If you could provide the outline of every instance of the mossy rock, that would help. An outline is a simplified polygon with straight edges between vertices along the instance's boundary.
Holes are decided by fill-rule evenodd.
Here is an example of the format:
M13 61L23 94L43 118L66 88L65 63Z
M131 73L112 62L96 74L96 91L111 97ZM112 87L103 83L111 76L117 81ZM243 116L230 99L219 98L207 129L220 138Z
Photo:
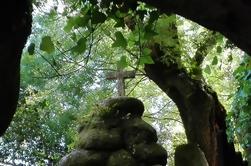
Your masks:
M132 156L130 153L125 150L122 149L122 150L117 151L111 154L108 160L107 166L122 166L120 165L127 166L138 166L138 165L136 161Z
M101 118L92 117L90 118L89 116L88 118L82 119L80 124L78 128L78 130L79 134L82 130L84 130L99 128L103 128L104 124L104 120L100 119Z
M104 166L104 163L107 162L107 158L109 157L109 154L105 152L98 152L83 150L74 150L69 154L61 159L58 165L61 166Z
M137 117L141 117L144 111L144 107L143 103L139 100L135 98L129 97L116 97L118 98L114 98L106 100L102 102L95 108L98 116L100 116L104 118L111 118L115 117L124 119L126 118Z
M121 137L121 133L120 129L116 128L110 130L104 129L95 129L83 130L79 135L79 139L77 143L77 147L81 149L96 150L116 150L122 147L123 145L122 139Z
M179 145L175 150L175 166L185 166L183 165L190 166L208 166L208 164L204 154L197 145L191 143L189 144Z
M96 129L109 129L114 128L120 125L121 124L121 120L117 118L118 119L103 119L99 117L93 117L93 118L85 120L82 120L81 124L79 126L78 131L79 133L83 131L83 130Z
M131 152L133 155L137 160L137 161L145 163L145 165L157 165L166 166L167 162L167 153L165 149L160 145L155 143L149 144L142 144L144 143L135 145L134 146Z
M149 124L144 121L140 118L132 118L134 119L129 119L124 121L123 124L123 138L127 147L133 146L134 144L145 143L156 143L158 138L157 139L157 134L155 129Z

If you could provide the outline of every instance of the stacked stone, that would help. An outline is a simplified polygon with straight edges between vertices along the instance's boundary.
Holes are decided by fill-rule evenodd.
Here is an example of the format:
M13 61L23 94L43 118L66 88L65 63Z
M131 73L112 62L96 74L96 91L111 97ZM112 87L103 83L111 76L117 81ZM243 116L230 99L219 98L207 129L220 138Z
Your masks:
M177 146L175 150L175 166L208 166L208 164L205 156L201 149L200 149L198 145L191 143L187 143L189 144L185 144Z
M141 117L144 111L144 104L139 100L134 98L124 97L115 98L107 100L98 105L92 112L91 119L82 124L79 133L79 139L77 143L77 148L72 152L63 158L58 165L62 166L165 166L167 161L167 152L161 145L157 144L157 137L156 130L150 125L141 119Z

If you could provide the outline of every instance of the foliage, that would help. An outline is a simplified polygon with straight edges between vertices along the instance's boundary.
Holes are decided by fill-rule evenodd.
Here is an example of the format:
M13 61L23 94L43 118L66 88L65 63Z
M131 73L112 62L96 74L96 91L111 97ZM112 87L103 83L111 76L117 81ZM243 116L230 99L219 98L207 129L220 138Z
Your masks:
M27 87L21 94L18 111L15 116L12 124L8 131L2 139L0 149L1 147L1 157L4 158L6 157L11 163L15 164L17 159L33 164L44 163L44 162L53 163L57 160L62 157L62 153L63 154L71 149L71 144L73 143L74 139L73 135L74 131L72 120L76 119L75 115L71 112L62 112L60 113L55 110L51 111L47 108L50 103L47 98L42 98L38 99L39 92L34 89Z
M241 146L244 150L248 150L251 146L251 122L251 115L250 111L251 107L251 67L250 63L251 61L250 56L246 55L245 56L243 60L243 61L237 69L235 70L234 75L238 82L239 87L235 94L233 102L231 111L228 116L229 125L231 125L228 130L228 134L232 140L237 139Z
M58 0L48 6L49 1L36 1L34 8L33 30L24 52L21 66L22 76L20 101L18 111L8 132L0 142L0 155L4 157L3 161L15 162L19 160L26 164L41 164L56 163L59 159L73 148L77 125L80 117L87 118L86 114L90 109L91 105L103 99L116 95L115 83L110 81L106 80L106 73L119 69L136 70L136 78L126 82L127 95L139 98L144 102L146 109L144 116L145 120L154 125L159 135L159 142L167 148L169 156L173 156L176 145L186 142L184 131L176 106L156 85L145 77L144 65L154 63L151 54L151 43L158 43L166 53L164 61L168 63L175 63L189 73L192 78L207 82L217 91L221 100L228 109L236 86L233 82L232 71L239 61L238 51L229 47L228 41L221 35L207 30L192 22L178 16L161 14L155 9L142 3L134 4L134 1L130 1L126 4L122 4L118 1L111 2L106 0L98 1L93 0L87 1L74 1L70 0L64 1ZM250 89L243 79L249 78L248 73L242 74L245 70L239 68L236 73L241 89L245 88L246 97ZM236 105L246 108L247 99L242 96ZM243 119L245 123L247 129L247 119ZM171 157L169 163L173 162Z

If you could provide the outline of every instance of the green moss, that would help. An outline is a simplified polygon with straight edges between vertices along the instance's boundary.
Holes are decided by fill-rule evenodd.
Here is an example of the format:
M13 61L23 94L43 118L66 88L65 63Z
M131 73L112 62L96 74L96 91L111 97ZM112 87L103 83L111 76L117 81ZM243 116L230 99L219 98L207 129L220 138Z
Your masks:
M135 98L127 97L117 97L119 98L114 98L106 100L94 106L90 112L80 120L80 126L78 130L80 133L83 129L94 128L103 128L105 127L110 128L117 127L121 122L121 120L128 119L135 117L141 117L143 113L144 109L143 103L139 100Z
M106 100L99 104L96 109L97 111L97 115L102 117L105 118L114 117L125 118L128 116L137 117L141 117L144 111L144 107L143 103L139 100L135 98L127 97L117 97L119 98L114 98Z

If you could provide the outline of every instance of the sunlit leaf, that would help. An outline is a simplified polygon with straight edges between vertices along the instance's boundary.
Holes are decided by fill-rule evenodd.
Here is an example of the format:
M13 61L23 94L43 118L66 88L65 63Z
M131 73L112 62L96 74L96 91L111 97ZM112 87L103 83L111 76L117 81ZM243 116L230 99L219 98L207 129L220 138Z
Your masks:
M64 28L65 33L66 32L70 32L74 25L76 25L74 23L74 19L75 18L71 17L67 20L67 23L65 27Z
M53 44L52 40L50 36L44 36L42 39L42 40L40 44L40 50L47 52L49 54L55 51L54 42Z
M127 57L125 56L121 56L120 60L117 62L117 66L119 69L123 69L128 66Z
M213 59L212 64L213 65L217 65L218 63L218 59L216 55Z
M84 15L86 16L81 16L71 17L69 18L65 27L64 26L64 31L67 32L69 32L74 28L84 27L87 26L89 21L90 17L89 15Z
M140 62L139 63L140 65L149 64L154 64L154 62L151 56L151 50L147 48L145 48L142 53L142 56L140 58Z
M207 65L204 70L205 73L210 74L211 74L211 70L209 65Z

